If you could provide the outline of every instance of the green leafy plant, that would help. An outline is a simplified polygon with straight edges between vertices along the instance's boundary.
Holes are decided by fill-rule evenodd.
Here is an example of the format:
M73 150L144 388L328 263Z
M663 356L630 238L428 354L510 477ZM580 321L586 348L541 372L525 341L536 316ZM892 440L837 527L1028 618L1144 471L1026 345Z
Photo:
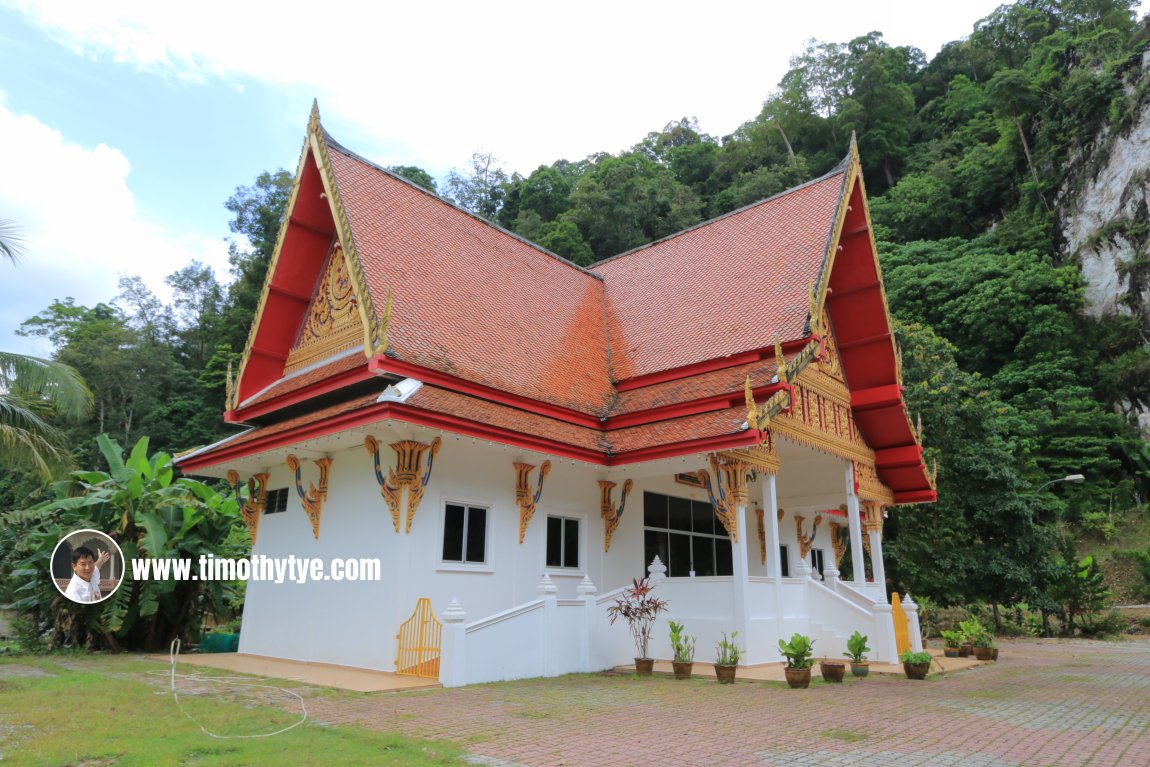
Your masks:
M723 632L722 637L716 644L716 657L715 664L723 666L732 666L737 665L742 655L742 652L736 642L738 631L733 631L728 641L726 632Z
M959 629L962 633L964 638L964 643L976 644L979 637L989 633L985 626L976 618L972 617L959 623Z
M789 641L779 640L778 644L780 652L787 660L787 668L798 669L810 668L814 664L813 655L813 648L814 640L807 636L795 632Z
M684 624L673 621L669 621L670 633L670 637L673 653L673 662L685 663L692 662L694 656L696 641L695 637L684 635Z
M843 655L849 658L852 663L861 664L867 661L866 653L872 650L867 645L867 637L856 630L847 641L848 652Z
M608 611L612 626L619 617L626 621L635 643L639 658L649 658L648 650L652 629L659 614L667 609L668 602L651 595L655 587L645 578L641 580L635 579L632 586L626 587Z
M985 632L974 637L974 646L984 648L992 648L995 644L993 636L989 632Z
M908 650L900 655L900 662L911 665L928 664L932 662L932 657L929 652L922 651L916 652Z
M944 643L947 648L955 649L960 647L964 639L964 634L960 631L955 630L953 631L943 630L941 633Z

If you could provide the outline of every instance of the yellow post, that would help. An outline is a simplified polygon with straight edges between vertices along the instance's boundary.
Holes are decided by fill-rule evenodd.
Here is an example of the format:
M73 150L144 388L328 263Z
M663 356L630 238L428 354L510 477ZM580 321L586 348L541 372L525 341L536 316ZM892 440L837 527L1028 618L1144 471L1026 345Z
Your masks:
M897 592L893 592L891 602L892 612L895 634L897 651L900 656L911 649L909 634L909 623L905 612L902 607L900 596Z

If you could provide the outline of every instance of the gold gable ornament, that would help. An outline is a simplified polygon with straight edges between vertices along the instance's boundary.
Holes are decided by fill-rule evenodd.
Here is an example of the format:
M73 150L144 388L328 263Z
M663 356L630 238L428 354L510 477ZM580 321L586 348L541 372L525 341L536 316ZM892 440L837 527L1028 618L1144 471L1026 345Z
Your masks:
M286 459L286 464L294 475L294 482L297 494L313 528L314 537L318 540L320 533L320 525L323 507L327 497L330 467L334 461L329 457L318 458L314 462L319 470L319 486L309 482L309 490L305 493L302 486L301 464L298 458L293 454L289 454Z
M364 448L373 456L374 470L381 495L389 508L396 533L400 532L400 512L404 488L408 489L408 509L404 531L409 534L412 522L430 480L434 461L442 444L438 436L429 444L408 440L393 443L389 446L397 453L397 466L389 469L387 479L383 477L379 449L379 442L369 434L364 440ZM429 453L425 471L423 468L423 456Z
M532 519L543 491L544 481L551 469L551 461L545 460L540 468L537 487L533 495L530 488L530 473L536 466L529 464L516 462L512 464L516 471L516 501L520 514L519 544L523 543L526 531Z
M362 345L364 334L358 294L347 267L347 261L340 243L336 241L330 249L325 267L305 316L298 338L285 363L285 373L291 373L339 353Z
M601 516L604 522L604 553L608 552L613 535L617 528L623 515L627 498L633 487L633 480L627 479L623 485L619 506L615 507L612 498L612 491L616 487L616 483L604 480L598 481L601 493Z
M248 494L246 498L242 497L240 490L241 476L234 470L227 470L227 482L232 489L243 520L247 528L254 546L257 538L260 515L265 509L268 489L267 484L270 477L269 473L258 473L252 476L247 482Z

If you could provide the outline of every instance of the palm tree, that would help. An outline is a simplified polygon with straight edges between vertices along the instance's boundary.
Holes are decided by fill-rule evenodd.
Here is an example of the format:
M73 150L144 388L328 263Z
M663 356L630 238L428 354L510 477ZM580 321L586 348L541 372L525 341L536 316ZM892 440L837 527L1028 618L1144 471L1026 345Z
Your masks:
M74 419L84 416L91 408L92 395L78 373L72 368L55 361L0 350L0 463L18 463L32 466L45 481L72 464L67 448L65 435L47 420L52 414ZM12 222L0 221L0 256L16 265L21 250Z

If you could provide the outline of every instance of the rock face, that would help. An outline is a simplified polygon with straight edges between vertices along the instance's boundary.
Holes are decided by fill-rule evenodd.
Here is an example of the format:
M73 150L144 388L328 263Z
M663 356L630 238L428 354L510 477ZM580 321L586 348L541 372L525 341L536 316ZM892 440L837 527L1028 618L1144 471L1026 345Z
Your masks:
M1091 177L1080 181L1080 189L1066 191L1062 229L1066 252L1079 260L1086 284L1087 312L1095 317L1115 313L1130 313L1134 307L1150 307L1150 284L1137 277L1150 253L1150 210L1147 205L1150 194L1150 99L1142 98L1128 130L1118 135L1102 135L1092 150L1094 156L1090 159L1097 169ZM1128 73L1127 94L1134 98L1145 92L1145 81L1150 79L1150 50L1143 54L1141 66Z

